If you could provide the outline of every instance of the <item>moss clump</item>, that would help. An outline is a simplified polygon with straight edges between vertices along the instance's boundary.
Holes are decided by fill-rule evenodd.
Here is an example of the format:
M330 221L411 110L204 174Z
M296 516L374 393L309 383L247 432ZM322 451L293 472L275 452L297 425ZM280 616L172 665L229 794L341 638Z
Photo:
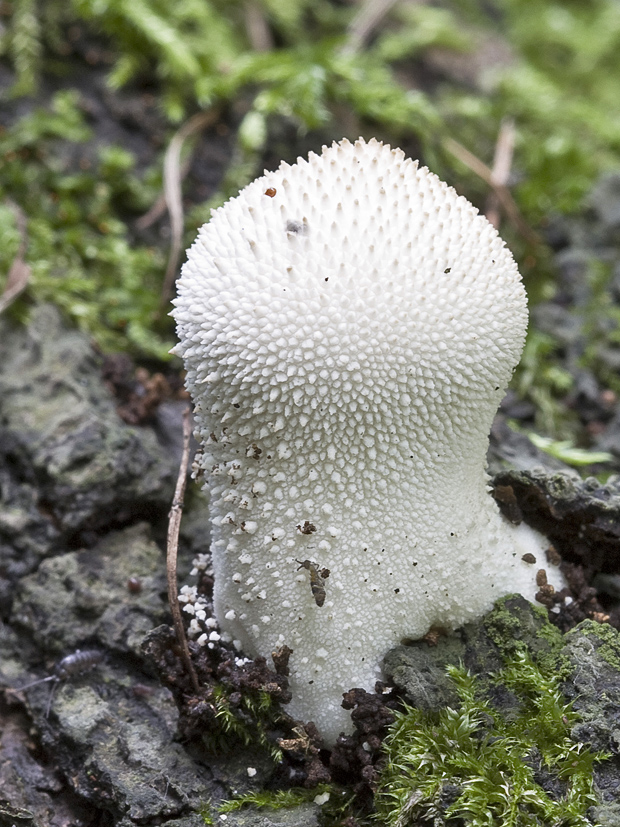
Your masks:
M581 636L588 638L591 636L597 638L601 645L596 646L596 654L605 661L615 670L620 672L620 644L617 630L611 626L605 623L599 623L592 620L584 620L579 626L569 632L567 636L568 640Z
M487 635L498 648L504 661L509 662L519 656L525 644L533 659L543 671L564 676L569 665L568 659L562 652L564 641L561 632L548 621L547 612L543 607L529 603L519 596L507 596L496 601L494 608L484 619L484 628Z
M127 350L166 360L173 340L166 338L170 328L168 320L156 322L160 299L163 255L157 248L135 244L125 220L140 213L155 200L157 190L133 173L134 158L127 150L111 145L95 147L76 92L57 92L49 106L33 110L0 135L0 200L8 198L0 206L0 271L7 272L20 244L13 200L26 218L27 242L25 260L32 270L27 294L40 302L54 302L106 351Z
M382 773L375 801L378 820L387 827L402 827L417 824L419 819L435 820L435 824L464 824L473 827L545 827L559 824L569 827L592 825L585 812L595 803L592 781L594 763L602 758L569 739L570 730L577 717L560 693L556 674L539 667L522 647L493 680L515 696L518 702L508 715L500 712L485 698L478 681L462 667L447 667L460 700L460 708L425 713L411 707L399 714L386 742L387 763Z
M325 827L338 827L347 816L355 819L356 824L368 823L364 818L360 821L358 812L354 814L354 797L352 793L333 784L320 784L312 789L300 788L272 791L267 790L253 791L222 803L218 809L219 814L225 814L236 811L244 807L277 810L301 806L305 804L315 803L321 806L320 822Z
M312 802L318 796L327 793L331 794L332 789L331 785L322 784L312 789L298 788L273 791L253 791L225 802L219 806L219 813L224 814L238 810L246 806L253 806L259 808L267 808L275 810L293 807Z
M267 751L274 762L282 760L282 752L269 734L276 730L281 714L279 707L272 696L267 691L255 691L245 688L242 693L233 692L230 688L217 683L213 688L210 704L215 712L213 723L203 736L205 746L212 752L221 754L232 751L240 744L246 746L258 744Z
M215 824L215 822L211 813L209 805L204 805L199 812L200 817L203 819L204 824L208 827Z

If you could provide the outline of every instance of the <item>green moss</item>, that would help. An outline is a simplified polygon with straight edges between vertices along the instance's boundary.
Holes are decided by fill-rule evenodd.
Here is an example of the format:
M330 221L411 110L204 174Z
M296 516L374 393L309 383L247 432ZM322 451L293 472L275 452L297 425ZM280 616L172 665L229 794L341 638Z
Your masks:
M263 51L253 49L246 33L244 4L219 0L184 0L170 5L163 0L51 0L39 10L31 0L16 0L2 43L17 69L17 90L31 90L45 65L45 49L62 58L63 28L76 21L105 36L113 64L108 81L115 89L146 77L160 83L162 105L171 123L217 100L234 100L252 94L252 109L264 116L280 115L292 119L304 130L332 123L338 107L347 102L355 116L381 125L393 135L409 134L420 139L430 160L440 173L450 172L483 194L479 181L438 148L438 139L452 133L490 163L501 117L509 115L517 119L517 164L520 174L518 195L525 212L538 217L556 209L574 209L600 169L615 163L620 146L620 118L615 115L615 78L620 68L620 22L615 0L593 0L589 4L544 0L533 9L528 0L498 0L493 15L478 0L396 7L369 47L344 48L356 8L320 0L259 0L254 5L278 45ZM405 61L424 60L428 50L440 48L455 53L471 52L492 40L505 59L492 67L483 85L438 84L432 96L399 82L394 73Z
M504 662L509 662L520 655L526 643L533 659L542 669L564 674L568 666L568 660L562 653L564 642L561 632L549 622L546 611L543 607L532 604L520 597L508 595L495 602L494 609L484 618L484 627L487 634L499 649Z
M358 824L369 824L367 820L363 818L355 811L354 800L354 794L333 784L320 784L312 789L301 788L273 791L268 790L254 791L234 798L221 804L218 809L219 814L226 814L249 806L261 809L279 810L313 803L318 796L323 796L320 814L320 823L325 827L337 827L343 823L343 819L348 816L353 816Z
M134 158L127 150L113 146L94 147L80 107L80 96L73 92L58 92L48 107L36 109L16 122L11 129L0 135L0 199L13 199L27 220L27 246L25 258L32 271L26 299L55 303L106 351L126 350L166 359L173 343L169 320L157 322L163 257L160 250L133 242L125 219L146 209L156 196L157 190L133 173ZM0 251L0 272L7 272L20 244L14 211L7 201L1 208ZM23 302L18 309L25 316Z
M398 714L385 745L387 762L380 779L375 801L378 821L387 827L406 827L426 818L442 824L464 824L473 827L547 827L560 824L570 827L592 825L585 812L595 803L592 786L593 765L602 758L570 740L570 730L577 717L559 692L557 675L540 667L521 649L493 679L516 696L518 706L508 715L497 710L484 696L479 682L461 667L449 667L448 671L460 699L460 708L428 713L412 708Z
M596 648L597 655L604 659L614 670L620 671L620 637L617 630L605 623L599 623L589 619L583 621L574 629L567 633L567 637L569 638L579 635L588 635L597 638L600 643Z
M200 808L199 815L203 820L204 824L210 827L216 823L211 813L211 809L209 805L205 804Z
M537 637L539 641L543 641L547 643L549 647L549 654L553 657L561 657L562 655L561 650L564 645L564 639L562 634L558 628L547 621L547 622L540 627L537 632Z
M293 807L312 802L316 796L327 792L331 793L331 785L322 784L312 789L298 788L274 791L253 791L225 802L218 808L220 813L224 814L238 810L246 806L253 806L259 808L267 808L275 810Z
M579 422L575 413L567 410L563 400L574 384L574 378L568 371L558 365L560 359L561 345L552 337L535 329L530 329L520 362L515 373L513 385L519 396L532 402L536 409L536 426L545 433L571 438L578 432ZM550 298L551 294L540 298Z
M274 762L278 762L282 757L281 751L269 733L277 729L281 714L278 705L267 692L244 689L239 698L231 703L232 689L219 684L214 689L211 703L215 711L215 724L204 734L203 739L207 749L215 753L225 753L233 751L241 744L246 746L258 744L268 752Z

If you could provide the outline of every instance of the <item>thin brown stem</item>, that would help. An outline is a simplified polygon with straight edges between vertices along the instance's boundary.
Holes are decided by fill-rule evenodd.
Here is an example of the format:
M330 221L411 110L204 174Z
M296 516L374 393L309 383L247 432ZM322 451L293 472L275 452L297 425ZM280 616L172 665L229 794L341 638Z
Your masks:
M167 210L166 200L163 191L146 213L145 213L136 220L134 225L137 230L143 231L149 228L165 214ZM180 169L180 174L181 180L184 180L188 173L191 166L192 159L190 155L182 163Z
M245 4L245 26L248 39L253 50L260 52L265 52L271 50L274 45L270 29L262 9L258 3L253 0L248 0Z
M517 205L506 185L499 185L494 181L492 170L472 153L455 140L449 138L444 141L444 147L459 160L488 184L496 194L498 199L508 218L513 224L521 235L531 244L541 244L541 238L527 223L522 216Z
M189 137L214 123L220 117L218 107L198 113L188 120L175 134L171 140L165 154L163 171L164 183L164 196L170 217L171 235L171 242L169 256L162 288L161 301L162 307L168 301L176 276L179 260L183 246L183 233L184 213L182 199L182 179L181 154L184 143Z
M371 35L398 0L363 0L357 13L349 26L347 39L342 49L342 55L348 55L360 51Z
M190 440L192 427L191 412L189 406L183 413L183 452L173 500L169 515L169 519L167 539L167 557L166 562L169 606L171 610L175 632L181 651L181 656L195 692L199 693L199 683L190 656L178 599L177 564L179 537L190 452Z
M504 118L501 122L495 149L493 164L491 171L491 175L496 187L507 187L509 182L515 143L515 124L513 118ZM499 230L501 204L496 191L492 190L488 196L485 211L486 217L495 228Z

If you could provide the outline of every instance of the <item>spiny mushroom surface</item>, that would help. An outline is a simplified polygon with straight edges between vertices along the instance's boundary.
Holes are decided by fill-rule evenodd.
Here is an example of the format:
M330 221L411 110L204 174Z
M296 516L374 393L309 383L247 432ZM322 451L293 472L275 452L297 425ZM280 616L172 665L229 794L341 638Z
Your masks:
M545 540L526 526L515 527L504 521L487 489L485 458L491 422L522 349L527 323L526 297L515 262L494 228L471 204L426 169L381 142L345 141L263 175L213 214L189 252L179 285L175 314L195 415L202 452L198 459L210 494L216 614L221 626L247 654L267 656L284 644L291 648L292 715L315 722L329 743L351 722L341 705L342 693L355 686L373 690L384 653L403 638L421 638L432 625L452 629L483 614L499 596L516 591L534 600L536 571L546 566L551 584L561 579L544 561ZM522 554L534 554L538 564L524 563Z

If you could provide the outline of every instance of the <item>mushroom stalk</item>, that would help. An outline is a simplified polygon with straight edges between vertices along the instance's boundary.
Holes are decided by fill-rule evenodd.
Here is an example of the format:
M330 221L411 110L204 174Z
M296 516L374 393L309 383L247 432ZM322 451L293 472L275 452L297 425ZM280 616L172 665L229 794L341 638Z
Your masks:
M433 625L451 630L483 614L499 596L518 591L532 601L537 591L536 572L544 564L544 539L526 526L515 527L504 521L487 489L485 458L491 422L522 349L527 325L526 296L515 262L494 228L473 206L426 169L378 141L344 141L295 164L267 172L212 215L190 250L180 281L175 314L180 340L176 352L184 358L202 452L198 459L210 494L216 615L221 627L246 654L267 656L284 644L290 647L291 714L318 725L328 743L350 726L349 714L341 708L342 693L355 686L373 690L384 654L403 638L421 638ZM561 583L560 575L547 566L550 583Z

